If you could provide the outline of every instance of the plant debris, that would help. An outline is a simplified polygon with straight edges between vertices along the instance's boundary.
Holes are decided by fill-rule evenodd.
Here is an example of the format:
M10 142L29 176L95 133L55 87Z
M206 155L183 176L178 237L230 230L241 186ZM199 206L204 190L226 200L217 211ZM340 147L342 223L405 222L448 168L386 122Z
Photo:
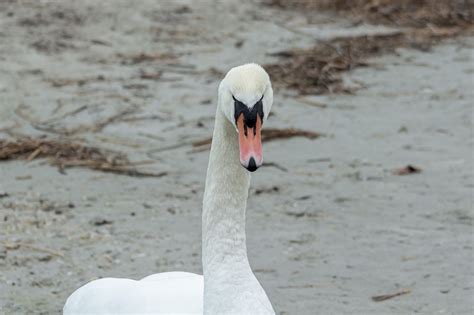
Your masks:
M399 296L411 293L411 290L409 289L404 289L400 291L395 293L373 296L372 299L375 302L379 302L383 301Z
M95 218L89 222L91 223L89 224L96 226L100 226L113 224L113 221L108 220L103 218Z
M142 70L140 72L140 78L146 80L157 80L161 78L162 77L162 73L160 72L146 72Z
M281 129L276 129L268 128L262 130L262 141L267 142L279 139L284 139L296 137L304 137L310 139L315 139L321 136L321 134L311 131L291 128Z
M279 139L284 139L296 137L305 137L309 139L315 139L321 136L321 134L311 131L292 128L281 129L271 128L266 129L262 129L261 137L263 142L267 142ZM212 141L212 137L192 142L192 146L196 148L210 147Z
M460 33L460 28L431 28L429 29L417 29L410 31L368 36L343 37L321 42L312 48L308 49L298 49L277 53L282 59L278 63L266 65L265 67L273 81L288 88L296 89L301 94L348 93L353 91L343 85L342 73L359 67L368 66L367 59L379 55L396 52L396 48L412 48L426 50L443 39Z
M280 171L287 172L288 172L288 169L274 162L264 162L262 166L267 167L273 167L280 170Z
M97 76L79 79L63 78L51 79L47 79L48 82L54 87L60 87L72 85L82 86L86 84L86 83L99 82L105 81L105 77L103 75L99 75Z
M148 53L141 53L134 55L126 55L118 53L117 56L118 58L122 59L122 64L125 65L133 65L142 63L159 61L164 60L175 60L176 56L172 54L166 53L156 53L152 54Z
M376 24L385 24L396 26L411 27L395 33L371 36L343 37L322 42L311 49L278 52L272 55L282 58L282 62L267 65L266 68L275 83L298 90L302 94L345 93L354 92L342 84L341 73L359 67L368 65L366 60L370 57L386 53L393 53L398 48L413 48L426 50L443 39L463 34L472 34L474 30L474 2L470 0L440 0L436 1L424 0L356 0L352 1L336 0L269 0L266 4L286 9L319 10L332 10L345 17L360 21Z
M256 189L255 191L255 195L259 195L264 193L269 194L273 193L277 193L281 190L280 189L278 186L273 186L269 188L264 188Z
M344 17L348 16L356 21L361 21L376 24L382 24L396 26L403 26L420 28L427 27L431 25L440 26L465 26L474 24L474 2L470 0L363 0L355 0L351 1L339 0L268 0L266 4L286 9L311 10L327 10L332 11Z
M27 243L17 242L8 242L0 239L0 243L2 243L6 250L16 250L21 248L21 247L40 252L51 254L51 255L63 258L65 256L64 255L56 251L46 248L39 247L35 245Z
M422 171L421 168L414 166L409 164L409 165L406 166L395 170L394 169L393 174L398 175L406 175L419 173Z
M88 108L86 105L55 118L52 118L46 121L38 121L27 112L27 108L21 105L15 109L15 114L27 121L31 124L31 126L40 131L58 134L64 136L68 136L85 132L99 132L107 126L113 123L125 121L130 118L129 116L137 112L137 107L132 107L126 108L108 117L106 117L92 124L82 124L71 128L63 127L55 127L56 122L69 116L74 116ZM118 97L120 100L128 102L128 98L113 94L108 97Z
M105 172L137 177L159 177L167 175L167 172L157 173L151 173L138 171L133 166L139 163L132 163L122 154L115 153L75 143L56 141L52 140L24 137L14 141L0 140L0 160L24 159L28 161L40 158L48 158L51 165L58 167L61 172L70 167L82 167Z

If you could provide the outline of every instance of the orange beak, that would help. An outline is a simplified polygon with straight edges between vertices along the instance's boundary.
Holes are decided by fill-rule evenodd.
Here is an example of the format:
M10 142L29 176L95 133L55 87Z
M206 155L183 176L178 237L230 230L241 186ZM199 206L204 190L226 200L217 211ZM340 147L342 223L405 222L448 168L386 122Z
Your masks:
M251 128L246 125L244 119L244 114L241 114L237 120L237 127L239 134L240 161L240 163L251 172L252 172L262 165L263 161L262 145L261 140L261 130L262 122L260 116L257 115L255 126Z

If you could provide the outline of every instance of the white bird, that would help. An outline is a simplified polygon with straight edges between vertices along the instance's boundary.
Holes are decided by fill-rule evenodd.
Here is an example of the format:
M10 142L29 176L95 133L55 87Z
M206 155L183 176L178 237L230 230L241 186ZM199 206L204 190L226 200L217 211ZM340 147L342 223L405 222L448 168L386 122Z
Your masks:
M261 128L268 116L273 102L273 92L268 74L258 64L246 64L231 69L219 85L218 94L218 104L203 201L202 228L202 250L203 276L185 272L170 272L155 274L138 281L129 279L107 278L92 281L75 291L67 300L63 310L64 314L270 314L274 314L273 308L264 290L251 270L247 256L245 226L245 217L250 177L249 171L254 172L263 162L261 139Z

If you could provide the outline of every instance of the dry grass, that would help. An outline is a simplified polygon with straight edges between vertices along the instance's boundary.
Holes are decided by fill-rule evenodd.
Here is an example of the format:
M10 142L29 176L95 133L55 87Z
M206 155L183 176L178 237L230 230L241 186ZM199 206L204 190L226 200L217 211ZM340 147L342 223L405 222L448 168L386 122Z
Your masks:
M456 27L442 28L431 27L426 29L414 29L410 31L381 35L339 38L319 43L311 49L286 51L276 54L282 58L280 62L264 66L274 82L289 88L295 89L302 94L314 94L352 92L342 84L342 73L362 66L366 66L368 58L387 53L394 53L398 47L411 48L426 50L443 39L457 35L463 31Z
M150 173L137 171L134 167L138 163L131 163L124 155L98 149L99 148L90 147L79 144L44 139L30 138L25 137L14 141L0 140L0 161L19 159L23 159L29 161L40 158L45 158L49 159L50 164L58 167L61 172L70 167L83 167L104 172L108 172L123 175L139 177L160 177L166 175L166 173Z
M342 85L341 73L367 64L367 58L380 54L394 52L396 48L405 47L427 49L445 38L468 33L472 34L474 27L474 0L355 0L351 1L339 0L268 0L266 4L287 9L303 10L306 12L326 10L332 11L341 16L357 22L365 22L375 24L385 24L393 26L402 26L412 28L393 35L366 36L350 38L340 38L321 43L308 50L298 50L283 52L278 55L285 58L280 62L266 66L273 80L278 84L298 90L302 94L312 94L352 92Z
M349 1L343 0L269 0L266 4L288 9L315 10L329 10L341 15L357 20L375 24L382 24L423 28L432 25L440 27L457 26L465 26L474 24L474 1L470 0L353 0Z

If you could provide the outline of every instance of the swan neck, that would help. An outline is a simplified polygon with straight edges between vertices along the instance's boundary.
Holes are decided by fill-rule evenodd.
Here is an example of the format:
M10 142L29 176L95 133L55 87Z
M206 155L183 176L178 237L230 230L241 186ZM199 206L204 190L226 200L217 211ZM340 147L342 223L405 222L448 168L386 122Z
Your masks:
M203 201L202 230L204 292L203 305L205 314L274 314L272 306L260 284L252 272L247 256L245 225L246 208L250 181L250 173L240 164L238 136L234 126L228 121L218 106L209 160Z
M216 115L215 126L211 148L203 204L203 267L205 276L211 270L215 270L222 266L230 268L236 264L248 265L245 230L245 220L246 206L250 181L250 174L240 165L239 154L238 137L235 129L218 107Z

